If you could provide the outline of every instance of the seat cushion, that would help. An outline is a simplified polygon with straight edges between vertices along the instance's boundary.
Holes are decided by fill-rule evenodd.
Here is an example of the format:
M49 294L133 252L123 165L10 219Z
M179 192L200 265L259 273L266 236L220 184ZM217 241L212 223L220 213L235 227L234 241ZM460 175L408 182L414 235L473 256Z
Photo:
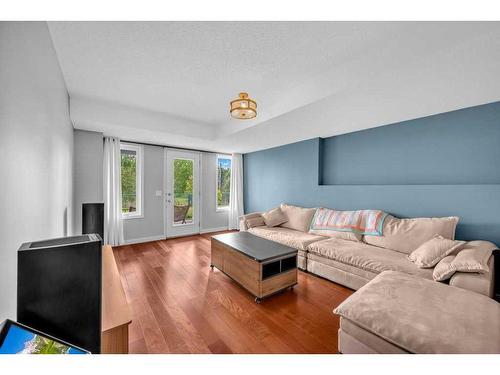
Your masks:
M319 256L330 259L377 274L387 270L400 271L420 276L428 279L432 279L432 269L423 269L419 268L407 258L405 254L390 250L377 247L362 243L338 239L328 239L321 241L312 243L306 248L310 253Z
M369 281L379 274L374 272L373 272L357 267L331 259L323 257L313 253L308 252L307 257L308 261L310 260L314 262L321 263L330 267L334 268L339 269L347 273L353 274ZM358 287L354 289L359 289Z
M500 353L500 304L492 299L480 294L399 272L385 271L377 276L338 306L334 312L358 326L412 353L465 353Z
M315 242L320 241L326 239L323 236L313 235L306 233L287 228L278 227L274 227L270 228L268 227L262 226L248 229L248 233L249 232L257 236L289 246L294 248L298 250L306 250L307 246Z

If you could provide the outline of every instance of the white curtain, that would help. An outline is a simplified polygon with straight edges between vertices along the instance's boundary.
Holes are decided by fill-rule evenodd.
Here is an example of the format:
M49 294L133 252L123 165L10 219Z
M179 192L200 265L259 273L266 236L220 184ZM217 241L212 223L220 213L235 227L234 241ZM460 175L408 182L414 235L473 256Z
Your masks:
M239 229L238 217L244 214L243 197L243 159L241 154L232 154L231 173L230 190L229 217L229 229Z
M103 189L104 195L104 243L111 245L120 245L124 243L122 213L121 176L121 165L120 142L118 138L112 137L104 137L103 181L104 183Z

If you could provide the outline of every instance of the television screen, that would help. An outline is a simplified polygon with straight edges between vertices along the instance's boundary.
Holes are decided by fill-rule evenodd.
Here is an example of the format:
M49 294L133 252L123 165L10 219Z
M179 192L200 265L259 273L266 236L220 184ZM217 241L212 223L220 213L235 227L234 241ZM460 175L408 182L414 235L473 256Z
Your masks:
M1 332L0 333L0 354L88 354L84 350L50 337L39 332L11 321L7 320L4 324Z

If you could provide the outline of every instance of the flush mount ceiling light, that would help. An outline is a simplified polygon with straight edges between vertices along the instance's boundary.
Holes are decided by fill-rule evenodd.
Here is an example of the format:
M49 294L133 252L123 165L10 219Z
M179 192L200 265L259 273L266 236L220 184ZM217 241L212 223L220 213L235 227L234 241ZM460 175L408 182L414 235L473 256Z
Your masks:
M247 93L243 92L239 94L239 98L234 100L230 102L230 113L233 118L240 119L250 119L255 118L257 114L256 109L258 104L253 100L249 98Z

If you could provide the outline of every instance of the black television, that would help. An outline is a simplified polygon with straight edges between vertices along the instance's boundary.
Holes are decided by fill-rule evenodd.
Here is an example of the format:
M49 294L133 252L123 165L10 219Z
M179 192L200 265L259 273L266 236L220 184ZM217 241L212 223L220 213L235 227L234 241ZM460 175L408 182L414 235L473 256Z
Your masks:
M6 319L0 326L0 354L88 354L89 352L85 350L41 332L16 322Z
M101 327L101 307L102 257L101 238L96 234L87 234L78 236L59 238L41 241L24 243L18 250L17 321L23 324L94 353L100 353Z

